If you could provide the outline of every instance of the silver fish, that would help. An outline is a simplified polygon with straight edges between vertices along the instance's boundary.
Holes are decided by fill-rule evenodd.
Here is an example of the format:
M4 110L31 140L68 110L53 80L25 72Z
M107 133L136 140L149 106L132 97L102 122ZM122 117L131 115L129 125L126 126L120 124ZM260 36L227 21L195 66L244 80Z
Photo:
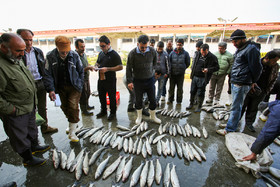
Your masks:
M157 136L153 141L153 144L155 144L164 137L167 135L165 134Z
M82 138L84 139L92 135L92 133L93 135L95 131L96 133L96 129L94 128L92 129L91 129L84 134Z
M120 131L116 133L118 134L116 135L120 136L124 136L128 134L129 133L131 132L129 131Z
M157 143L157 151L158 155L161 155L162 153L162 144L160 139Z
M66 167L67 161L67 155L62 151L60 151L60 164L62 170L63 168L63 171Z
M218 119L221 120L224 118L225 114L221 113L223 114L219 114L218 117Z
M217 113L215 112L212 113L214 119L217 120L218 120L219 117Z
M176 148L173 140L172 139L171 137L170 144L170 151L172 152L170 152L172 156L173 157L174 157L176 152Z
M128 179L131 169L132 169L133 157L131 156L130 160L127 162L122 172L122 182L124 182Z
M158 129L158 131L160 135L163 134L163 125L161 123Z
M183 155L182 153L182 149L180 145L176 140L175 143L177 151L177 154L181 159Z
M60 160L57 152L56 149L53 149L53 155L52 159L53 161L54 167L56 170L59 166Z
M131 132L124 136L124 138L128 138L134 136L136 133L136 129L135 131L131 131Z
M100 144L104 136L108 133L109 133L109 130L107 130L101 134L97 139L96 144Z
M138 168L134 171L131 178L130 187L132 187L136 185L138 183L142 169L144 165L144 162L142 162Z
M122 173L123 169L125 166L125 161L127 157L123 157L123 158L120 163L117 169L116 174L116 182L119 182L122 177Z
M149 162L147 160L146 162L141 173L140 178L140 187L144 187L146 183L147 179L149 166Z
M224 119L226 122L229 118L230 114L226 114L224 117Z
M202 150L196 145L193 143L192 142L193 146L199 154L201 157L202 158L206 161L206 157Z
M127 153L128 151L128 145L129 147L128 142L128 138L124 138L123 147L124 152Z
M171 151L170 147L170 143L168 139L166 139L166 146L167 154L170 155Z
M118 145L118 149L119 151L123 148L124 138L125 137L121 137L121 138Z
M104 145L105 140L110 136L111 132L111 130L110 130L105 134L104 135L102 138L100 143L103 145Z
M143 143L141 138L140 138L137 149L137 152L136 152L138 156L141 152Z
M148 124L145 120L144 125L144 130L147 130L148 128Z
M123 157L124 156L119 156L119 158L114 161L111 165L106 168L103 174L103 178L102 176L103 180L104 180L114 172L118 167Z
M141 137L142 138L146 137L154 130L152 129L149 130L144 133L143 134Z
M83 129L76 135L79 137L83 136L85 134L92 129L90 128L85 128L87 129Z
M173 187L180 187L178 176L177 176L175 168L177 166L173 164L173 166L171 170L171 183Z
M66 166L67 170L69 170L71 166L73 161L74 161L75 157L75 154L74 149L72 149L67 160L67 162Z
M112 137L110 141L110 146L113 147L114 143L117 138L117 133L115 132Z
M193 149L195 148L190 144L189 145L190 149L191 149L193 154L196 159L200 162L202 161L200 154L195 150L197 149Z
M174 110L175 109L170 109L172 110L168 111L166 115L169 116L171 115L172 112L173 114Z
M75 169L75 174L76 180L79 180L82 175L83 170L82 172L83 166L83 160L84 158L82 154L82 157L78 160L77 165L77 167Z
M188 143L185 142L185 147L191 161L192 159L193 161L194 157L193 153Z
M161 180L162 174L162 169L161 165L158 158L157 160L156 158L156 167L155 180L158 185L159 185Z
M166 116L168 113L168 111L167 108L163 114L163 116Z
M190 161L190 158L185 146L182 142L181 144L182 150L183 150L183 154L184 158L188 161Z
M182 112L178 112L175 117L178 118L182 115Z
M204 138L207 139L208 137L208 133L205 127L203 126L202 130Z
M135 154L137 151L137 147L139 142L139 138L138 136L134 143L133 147L132 154Z
M151 145L153 141L156 134L156 132L152 134L149 138L149 142Z
M108 146L110 144L111 138L112 138L114 134L110 134L106 139L103 144L104 147Z
M137 135L140 134L141 130L141 123L137 129L136 128L136 133Z
M159 140L161 141L162 151L163 155L166 157L168 155L166 142Z
M94 152L89 161L89 166L91 166L96 160L100 155L102 151L106 149L105 147L102 147L99 149L95 152Z
M152 149L151 145L148 140L148 138L146 138L146 143L145 141L147 153L150 155L152 155Z
M167 122L164 126L163 124L162 131L164 134L166 132L166 128L168 124Z
M154 176L155 174L153 161L151 159L150 164L150 165L147 178L147 183L148 187L151 187L153 183L154 179Z
M176 125L173 125L173 135L174 137L178 134L177 133Z
M201 135L201 134L199 130L195 127L197 137L199 137L200 139Z
M181 128L182 133L184 137L187 137L187 134L185 130L182 126L178 126Z
M164 187L169 187L170 179L171 178L170 173L170 163L167 163L166 168L164 174L164 182L163 180Z
M120 135L119 137L118 135L113 143L112 147L113 149L118 146L119 142L121 139Z
M140 125L141 124L138 124L134 125L131 129L131 131L135 131Z
M99 178L102 174L111 156L110 154L106 159L99 164L96 170L95 175L95 179Z
M144 131L144 124L145 122L144 121L140 124L140 128L141 132Z
M172 137L173 135L173 126L175 125L171 124L170 123L169 129L169 133Z
M100 130L98 131L92 135L89 139L89 142L94 142L95 139L96 141L96 138L102 134L102 130Z
M116 126L116 127L122 130L130 131L130 129L126 127L119 125Z
M183 135L181 128L177 123L176 128L179 135Z
M163 115L167 109L163 109L160 114Z
M133 149L133 140L130 136L129 139L128 146L129 144L128 148L128 152L131 153L132 153Z
M83 171L85 175L88 175L89 167L89 152L86 152L85 156L83 160Z
M191 126L192 130L192 133L195 138L197 136L196 132L198 131L196 131L194 126Z
M189 124L188 123L185 125L185 129L187 132L188 133L191 135L192 135L192 130Z
M143 144L141 152L143 157L146 158L147 156L146 142L146 140Z
M275 178L280 179L280 170L276 168L270 166L268 169L270 174L275 177Z
M85 150L85 148L81 150L81 151L77 156L73 162L70 168L70 172L73 172L77 166L79 160L83 157Z

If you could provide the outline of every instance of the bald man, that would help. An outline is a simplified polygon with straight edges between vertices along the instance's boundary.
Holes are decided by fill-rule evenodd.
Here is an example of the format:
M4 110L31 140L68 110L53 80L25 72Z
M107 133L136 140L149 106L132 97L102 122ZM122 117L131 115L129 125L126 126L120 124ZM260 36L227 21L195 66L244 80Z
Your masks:
M0 42L0 118L3 123L5 132L9 138L13 150L19 154L23 158L23 162L25 166L43 165L46 161L45 159L38 158L32 155L38 152L43 152L51 148L47 145L41 147L38 142L38 130L35 121L35 106L37 102L36 93L36 88L34 80L30 72L23 63L22 58L26 47L25 43L17 34L5 33L1 35Z

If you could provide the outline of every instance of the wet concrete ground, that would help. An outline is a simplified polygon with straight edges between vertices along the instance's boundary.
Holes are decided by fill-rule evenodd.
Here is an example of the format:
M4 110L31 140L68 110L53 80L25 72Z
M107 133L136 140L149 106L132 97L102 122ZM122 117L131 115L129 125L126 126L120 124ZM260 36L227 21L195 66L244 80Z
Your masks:
M153 150L153 156L148 156L147 160L159 158L164 172L167 163L174 163L176 166L176 170L181 186L266 186L265 182L261 179L257 179L241 170L234 165L235 161L225 146L225 137L216 134L220 121L215 121L210 113L201 112L200 114L192 113L189 117L180 119L177 118L173 119L164 116L158 115L164 125L166 121L183 125L187 122L201 130L202 126L205 126L209 135L208 139L191 137L184 138L178 135L172 138L179 141L194 142L203 150L208 160L200 163L196 160L189 162L176 156L174 157L169 156L167 157L157 155L156 146L152 146ZM94 175L98 164L106 158L108 154L112 155L109 161L109 165L121 155L129 155L114 149L109 148L103 152L97 161L90 169L88 176L83 175L79 181L76 181L74 173L59 169L55 170L52 161L52 152L50 151L38 156L48 159L47 163L40 167L24 167L20 156L13 152L3 128L2 122L0 122L0 186L15 180L18 186L36 187L47 186L88 186L93 183L96 186L110 186L115 183L115 173L105 180L100 179L95 182ZM53 106L55 103L48 101L48 111L49 125L58 127L59 131L58 133L43 135L39 131L39 139L42 144L48 144L52 147L62 151L68 155L73 148L76 156L85 146L91 155L101 146L90 143L88 138L77 143L71 143L65 133L68 123L61 109ZM90 96L90 105L95 105L94 116L81 116L80 126L89 127L98 127L104 125L105 129L111 129L117 131L116 125L120 125L130 127L134 126L136 117L136 112L127 113L128 93L122 81L121 73L118 73L118 81L117 89L120 93L121 97L117 112L117 119L110 123L106 118L100 119L96 119L96 115L99 111L100 106L98 97ZM161 103L160 108L176 109L178 111L185 111L185 107L189 104L189 97L190 81L185 79L184 88L184 96L182 105L176 105L176 102L171 105ZM274 161L273 166L280 169L280 149L277 145L273 144L269 147L276 153L273 155ZM257 133L252 133L244 128L244 122L239 130L256 137L265 123L259 121L256 127ZM132 173L145 159L140 155L134 156L133 166L130 178ZM91 73L91 85L92 91L96 91L97 74ZM143 119L148 122L150 129L158 130L158 125L150 122L148 116ZM227 84L225 84L221 102L223 104L226 100L226 96ZM117 183L121 186L129 186L130 179L124 183ZM154 181L153 186L157 186ZM132 137L135 141L136 136ZM160 186L163 186L162 180ZM275 99L272 96L271 100Z

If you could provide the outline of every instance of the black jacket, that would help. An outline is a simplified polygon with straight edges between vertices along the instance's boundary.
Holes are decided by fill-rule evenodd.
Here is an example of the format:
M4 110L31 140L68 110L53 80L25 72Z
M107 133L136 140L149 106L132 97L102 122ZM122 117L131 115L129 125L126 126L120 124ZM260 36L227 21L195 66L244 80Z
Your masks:
M205 75L205 83L208 84L210 80L213 73L219 70L219 65L217 57L209 51L207 55L206 56L204 67L208 69L208 71ZM198 61L201 56L201 53L196 53L196 54L195 58L193 62L191 75L191 79L193 79L196 66Z

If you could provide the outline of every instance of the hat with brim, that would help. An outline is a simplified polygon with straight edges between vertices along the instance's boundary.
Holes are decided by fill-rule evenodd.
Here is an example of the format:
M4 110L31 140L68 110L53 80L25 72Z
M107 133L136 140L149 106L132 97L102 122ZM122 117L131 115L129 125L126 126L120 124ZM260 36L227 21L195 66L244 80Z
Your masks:
M246 35L244 31L239 29L235 30L231 35L230 40L231 40L246 39Z
M65 36L57 36L55 39L55 44L59 51L70 51L71 49L71 41Z

